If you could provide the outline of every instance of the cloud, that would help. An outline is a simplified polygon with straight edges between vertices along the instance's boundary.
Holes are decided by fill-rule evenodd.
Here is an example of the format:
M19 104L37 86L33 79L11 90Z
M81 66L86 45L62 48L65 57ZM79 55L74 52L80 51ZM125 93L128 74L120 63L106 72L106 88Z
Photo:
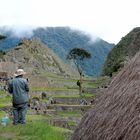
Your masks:
M15 26L31 26L35 27L39 26L43 27L50 26L54 27L57 26L67 26L83 30L89 33L93 36L99 36L108 42L112 42L117 43L121 38L121 37L125 35L136 26L140 26L140 20L138 17L140 13L139 4L140 6L140 0L115 0L117 1L109 0L53 0L0 0L1 5L0 6L0 20L1 18L0 26L6 26L4 25Z
M31 37L33 34L33 29L36 29L38 27L28 26L4 26L0 27L0 33L3 34L7 33L12 37L24 38L25 37Z

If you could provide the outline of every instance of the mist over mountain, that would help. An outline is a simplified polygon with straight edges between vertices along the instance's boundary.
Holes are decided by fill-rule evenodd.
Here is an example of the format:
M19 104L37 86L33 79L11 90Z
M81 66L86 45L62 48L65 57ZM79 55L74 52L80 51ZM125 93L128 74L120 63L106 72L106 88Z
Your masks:
M33 35L33 31L32 33L33 27L25 26L26 27L22 26L3 26L1 27L0 28L0 33L1 35L5 35L6 37L5 39L0 42L0 49L5 50L9 50L7 49L13 48L20 42L22 38L31 38Z
M30 28L29 31L30 32L28 35L28 30L26 30L22 35L22 32L19 32L19 37L16 31L16 35L13 31L14 30L6 30L2 28L0 29L0 33L1 33L7 36L7 38L6 39L1 41L0 45L0 49L7 50L14 47L20 42L23 37L30 38L40 38L40 40L44 43L56 53L64 62L69 63L67 59L66 61L66 56L70 50L76 47L82 48L85 49L91 53L92 57L93 58L84 61L84 68L85 74L89 75L98 76L100 75L103 68L104 63L107 56L110 50L114 45L115 44L111 44L99 38L97 38L93 40L90 35L88 35L85 33L81 31L72 29L68 27L49 27L45 28L38 28L31 30Z

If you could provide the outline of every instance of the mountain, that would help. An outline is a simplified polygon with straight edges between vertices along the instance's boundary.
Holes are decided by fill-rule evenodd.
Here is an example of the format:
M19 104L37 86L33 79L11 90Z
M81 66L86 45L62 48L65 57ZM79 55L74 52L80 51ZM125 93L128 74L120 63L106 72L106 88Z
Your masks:
M23 39L16 47L7 52L4 56L1 61L6 62L11 62L16 64L18 66L16 67L21 67L25 69L26 69L27 72L33 74L37 74L46 71L64 75L66 74L69 75L75 74L76 70L75 70L66 64L64 64L62 60L50 49L49 49L47 45L43 44L39 39Z
M121 40L109 53L106 61L104 67L103 71L103 75L110 75L111 77L112 73L116 72L123 67L124 67L125 64L139 51L140 47L140 27L136 27L138 28L135 28L131 31L124 37Z
M45 28L38 28L33 30L33 34L32 38L38 38L45 44L55 52L65 63L69 63L67 59L66 61L66 56L70 50L76 47L79 47L85 49L91 53L92 57L92 58L85 61L84 64L84 70L87 75L91 75L98 76L100 75L103 68L104 63L107 55L111 49L114 45L115 44L110 44L107 42L99 38L93 41L90 36L80 31L75 30L71 29L68 27L49 27ZM0 43L0 48L3 49L8 49L11 47L13 47L19 43L21 39L19 38L15 38L15 36L11 34L13 34L13 32L8 31L5 33L8 33L9 37L8 37ZM0 32L4 32L3 30L1 31L0 29Z
M86 74L89 75L99 76L101 72L107 55L110 50L114 45L112 44L110 44L99 38L93 41L92 40L90 36L80 31L69 29L71 28L65 27L58 27L52 28L54 27L49 27L47 28L39 28L33 31L34 37L36 37L40 38L43 43L45 43L51 48L66 62L66 56L70 50L76 47L82 48L90 52L92 56L92 58L84 62L84 69Z

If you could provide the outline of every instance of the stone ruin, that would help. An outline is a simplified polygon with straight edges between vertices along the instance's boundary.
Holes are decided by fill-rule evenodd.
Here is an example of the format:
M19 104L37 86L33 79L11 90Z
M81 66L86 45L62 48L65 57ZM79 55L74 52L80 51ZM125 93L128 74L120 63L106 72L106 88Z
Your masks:
M0 72L0 89L5 90L8 88L5 86L7 86L8 74L7 72Z

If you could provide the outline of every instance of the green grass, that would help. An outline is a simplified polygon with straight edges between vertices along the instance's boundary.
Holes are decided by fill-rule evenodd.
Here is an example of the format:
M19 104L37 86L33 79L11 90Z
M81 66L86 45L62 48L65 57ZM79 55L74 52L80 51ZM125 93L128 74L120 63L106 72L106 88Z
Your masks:
M77 79L70 77L72 78L64 78L64 76L62 75L58 75L54 73L44 72L46 73L44 73L40 76L44 76L57 79L57 80L68 81L77 81Z
M45 99L40 100L45 103L49 102L49 99L47 98Z
M86 88L88 87L91 88L96 88L100 85L99 81L84 81L83 83L83 87L87 87Z
M0 111L0 120L5 114L5 112L4 111Z
M53 95L53 97L68 98L76 98L80 97L79 94L75 93L76 94L69 94L67 95L65 94ZM88 93L84 93L83 96L86 97L92 97L96 95L94 93L86 92Z
M94 93L86 92L88 93L84 93L84 96L87 97L93 97L97 95Z
M0 140L65 140L65 133L71 133L71 131L67 129L59 128L61 127L56 127L49 125L47 121L43 120L45 119L41 117L43 116L31 116L33 117L33 121L30 121L31 117L30 120L28 117L28 121L26 125L20 125L14 126L11 124L10 124L5 127L1 125L0 126Z
M7 95L3 97L0 97L0 102L11 102L12 98L10 95Z
M92 105L84 105L74 104L70 105L72 104L68 105L70 104L52 104L49 106L59 106L72 107L90 107Z
M0 90L0 94L5 94L6 93L5 90Z
M34 91L41 91L54 90L54 91L57 90L61 90L59 91L64 90L70 90L66 88L32 88L29 90Z
M67 98L73 98L80 97L79 94L75 93L77 94L67 94L69 95L64 94L54 95L52 96L54 97Z
M73 121L68 121L67 123L70 125L77 125L77 122Z
M0 103L0 107L12 106L11 105L13 104L11 103Z
M80 113L74 112L58 112L58 114L64 117L70 117L71 116L76 117L80 117L82 115Z
M48 118L42 115L27 115L27 120L30 121L31 121L44 120ZM28 111L29 113L29 110Z
M11 106L12 104L12 100L11 102L12 98L10 95L5 95L7 96L0 97L0 107Z

